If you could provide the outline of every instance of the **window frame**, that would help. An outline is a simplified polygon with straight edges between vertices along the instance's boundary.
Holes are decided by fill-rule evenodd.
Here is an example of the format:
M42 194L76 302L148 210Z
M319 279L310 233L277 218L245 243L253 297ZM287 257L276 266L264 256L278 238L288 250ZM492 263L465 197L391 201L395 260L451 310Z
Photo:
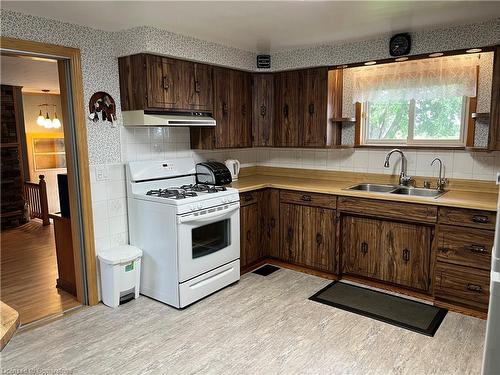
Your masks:
M406 139L386 139L382 140L378 139L369 139L369 102L362 103L361 116L361 133L362 135L361 144L368 146L406 146L429 147L465 147L468 128L468 118L470 103L470 98L465 96L462 99L462 105L460 131L460 138L451 140L439 139L441 140L423 139L414 139L415 119L415 99L411 99L409 102L408 119L408 135Z

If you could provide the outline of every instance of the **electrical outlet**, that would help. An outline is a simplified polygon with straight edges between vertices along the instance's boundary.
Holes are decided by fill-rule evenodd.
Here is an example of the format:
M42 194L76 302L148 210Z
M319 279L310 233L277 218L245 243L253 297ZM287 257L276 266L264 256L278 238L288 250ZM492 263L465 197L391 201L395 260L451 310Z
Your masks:
M95 173L96 177L96 181L105 181L109 179L109 168L106 166L99 166L101 167L96 167Z

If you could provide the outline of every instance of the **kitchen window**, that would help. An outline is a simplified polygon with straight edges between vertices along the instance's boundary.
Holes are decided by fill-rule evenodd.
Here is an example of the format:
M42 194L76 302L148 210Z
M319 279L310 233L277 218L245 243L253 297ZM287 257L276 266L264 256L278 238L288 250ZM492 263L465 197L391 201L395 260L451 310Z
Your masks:
M353 102L362 103L362 143L366 145L460 146L464 146L466 141L469 98L476 97L479 55L460 55L454 56L434 58L355 68L353 75Z
M432 145L440 146L464 146L468 102L468 98L463 96L453 96L432 99L384 101L365 102L363 106L364 110L363 114L364 144Z

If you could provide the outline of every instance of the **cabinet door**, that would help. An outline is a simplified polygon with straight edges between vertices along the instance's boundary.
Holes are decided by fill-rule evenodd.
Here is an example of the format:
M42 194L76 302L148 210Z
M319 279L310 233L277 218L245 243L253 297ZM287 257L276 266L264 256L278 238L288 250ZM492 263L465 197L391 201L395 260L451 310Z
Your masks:
M327 84L328 72L327 68L317 68L313 69L309 69L304 72L304 82L305 104L303 115L304 117L302 131L302 136L303 146L310 147L322 147L326 146L327 136L327 102L328 98L327 91Z
M273 138L274 134L273 130L274 108L274 79L272 74L254 74L252 84L253 95L252 96L252 109L253 146L262 146L264 147L273 145Z
M146 59L147 73L148 101L148 108L162 108L175 109L183 107L180 94L182 62L180 61L163 57L148 55Z
M232 111L230 117L230 125L234 131L230 141L230 147L251 147L251 98L250 75L245 72L232 70L231 73L231 89L230 93L232 105Z
M223 68L214 68L214 89L215 95L214 116L216 120L216 126L215 130L216 135L215 144L216 148L221 148L230 147L233 134L230 124L230 114L232 110L230 100L230 70Z
M431 227L420 225L383 221L381 230L380 257L380 280L389 282L421 290L428 290L430 279L429 275L430 261L431 237Z
M267 189L262 192L262 196L260 208L261 208L262 234L262 247L265 255L277 258L280 258L280 233L279 223L280 217L279 189Z
M186 109L189 109L197 111L213 111L213 100L212 67L208 65L188 62L184 62L184 81L185 83L183 89L186 95Z
M291 147L296 147L300 145L300 136L299 132L302 126L303 114L302 71L292 71L277 74L275 83L276 95L276 102L275 113L276 125L275 129L276 133L276 146Z
M255 262L261 258L260 250L259 231L259 216L258 203L254 203L240 208L240 227L241 267L247 266Z
M379 263L380 259L379 248L379 243L381 227L381 221L372 219L345 216L342 221L342 246L343 272L369 277L379 278Z
M334 272L335 246L335 210L307 206L303 206L302 211L303 235L303 246L297 260L298 263L320 270Z
M302 206L292 204L280 203L280 231L281 241L280 248L281 250L278 258L287 261L296 262L302 247Z

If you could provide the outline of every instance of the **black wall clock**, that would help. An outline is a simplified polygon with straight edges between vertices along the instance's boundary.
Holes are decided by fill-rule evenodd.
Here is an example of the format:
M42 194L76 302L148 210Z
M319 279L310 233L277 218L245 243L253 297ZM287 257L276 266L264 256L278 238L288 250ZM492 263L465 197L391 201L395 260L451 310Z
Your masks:
M409 54L411 47L411 36L407 33L395 34L390 40L389 51L391 56L400 56Z

